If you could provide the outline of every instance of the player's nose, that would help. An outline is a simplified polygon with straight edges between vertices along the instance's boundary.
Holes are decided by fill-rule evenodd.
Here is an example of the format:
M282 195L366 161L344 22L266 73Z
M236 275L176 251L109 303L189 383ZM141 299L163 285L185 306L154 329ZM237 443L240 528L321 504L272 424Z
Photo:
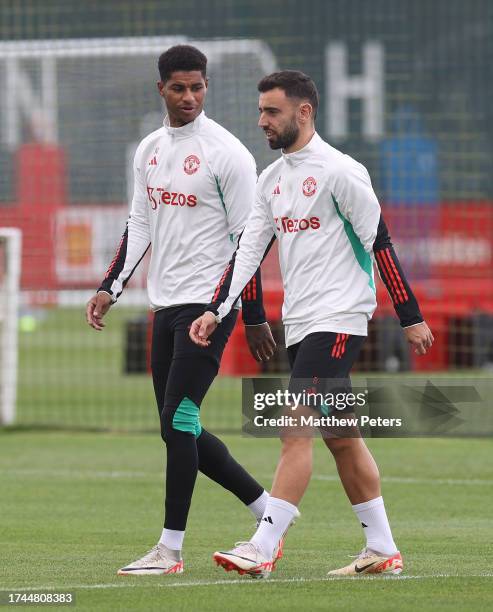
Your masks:
M183 102L188 102L192 103L195 101L195 97L192 91L193 90L187 89L189 90L185 90L185 91L182 98Z

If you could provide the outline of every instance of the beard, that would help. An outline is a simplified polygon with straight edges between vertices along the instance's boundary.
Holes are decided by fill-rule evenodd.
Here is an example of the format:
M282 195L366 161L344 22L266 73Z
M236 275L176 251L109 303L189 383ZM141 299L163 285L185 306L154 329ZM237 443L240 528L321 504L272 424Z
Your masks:
M287 125L283 132L280 133L272 139L268 141L270 148L274 150L281 149L285 149L291 147L297 139L299 135L299 129L295 121L293 121L288 125Z

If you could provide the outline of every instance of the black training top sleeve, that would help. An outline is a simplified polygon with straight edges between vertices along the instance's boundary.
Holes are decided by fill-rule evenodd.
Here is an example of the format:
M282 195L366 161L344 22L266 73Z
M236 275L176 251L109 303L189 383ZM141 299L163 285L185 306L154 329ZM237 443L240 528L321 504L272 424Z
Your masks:
M254 275L249 281L240 294L236 296L233 305L233 307L241 296L243 308L243 318L245 325L254 325L266 322L265 311L263 305L263 294L261 280L260 265ZM218 308L228 297L236 261L236 256L241 244L241 235L240 237L239 244L223 274L215 290L211 303L207 305L206 310L218 315ZM262 260L264 260L275 240L274 234L265 250Z
M145 232L136 232L134 227L131 223L131 218L125 229L114 257L110 265L100 286L97 291L104 291L108 293L112 296L113 301L117 300L137 267L145 255L150 246L150 242L148 237Z
M258 325L266 322L266 316L263 304L263 296L260 266L254 275L245 287L241 295L242 307L242 317L245 325Z
M382 214L380 217L376 238L373 245L373 249L380 277L384 283L391 298L394 307L402 327L407 327L424 321L416 299L407 281L393 246L385 223Z

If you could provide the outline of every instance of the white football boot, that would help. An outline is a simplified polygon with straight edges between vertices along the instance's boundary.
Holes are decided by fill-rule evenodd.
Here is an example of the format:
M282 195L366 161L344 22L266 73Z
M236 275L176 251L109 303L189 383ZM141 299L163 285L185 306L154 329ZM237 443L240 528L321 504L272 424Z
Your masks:
M227 551L218 551L213 554L213 559L217 565L222 567L227 571L236 571L241 575L246 574L253 578L267 578L276 567L276 562L283 557L283 551L284 541L288 530L294 523L301 513L299 513L294 517L281 537L273 552L273 556L271 560L266 559L256 544L252 542L237 542L234 549ZM257 520L257 529L261 520L261 519Z
M181 551L176 551L168 548L163 544L159 543L141 558L118 570L117 575L153 575L178 574L183 572L183 560L181 557Z
M237 542L232 550L228 551L218 551L213 554L213 558L217 565L222 567L227 571L236 571L241 575L247 574L254 578L267 578L270 574L273 568L275 561L266 559L256 544L252 542Z
M397 575L401 573L403 569L403 563L401 555L399 551L391 555L383 555L365 548L356 558L353 562L346 566L338 569L333 570L328 572L328 576L358 576L372 574L388 574Z

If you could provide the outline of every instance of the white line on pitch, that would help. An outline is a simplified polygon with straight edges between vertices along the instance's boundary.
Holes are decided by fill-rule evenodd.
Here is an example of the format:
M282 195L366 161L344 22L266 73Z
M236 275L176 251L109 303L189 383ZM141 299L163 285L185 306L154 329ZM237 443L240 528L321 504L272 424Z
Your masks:
M0 469L0 474L20 476L44 476L57 478L104 479L123 479L127 478L131 479L138 478L163 478L163 473L135 471L85 471L65 469L64 470L54 469L16 468L10 469Z
M493 578L493 574L478 574L468 575L446 574L439 574L435 575L427 575L377 576L337 577L331 578L324 577L314 578L295 578L262 580L238 579L207 581L189 581L151 584L149 583L127 582L99 584L56 585L7 588L2 586L1 590L14 592L35 590L44 591L52 590L65 591L80 589L138 588L147 588L155 586L159 588L198 587L218 586L231 584L238 585L270 585L290 583L303 583L354 580L359 581L363 580L386 581L437 579L446 579Z
M157 472L129 471L85 471L65 469L48 470L31 468L0 468L0 474L19 476L42 476L58 478L99 479L155 479L163 479L163 473ZM429 478L399 477L383 476L382 482L397 484L438 485L477 486L493 486L493 479L475 479ZM335 475L313 475L312 480L335 482L339 482L339 477ZM273 474L262 474L262 478L271 478Z

